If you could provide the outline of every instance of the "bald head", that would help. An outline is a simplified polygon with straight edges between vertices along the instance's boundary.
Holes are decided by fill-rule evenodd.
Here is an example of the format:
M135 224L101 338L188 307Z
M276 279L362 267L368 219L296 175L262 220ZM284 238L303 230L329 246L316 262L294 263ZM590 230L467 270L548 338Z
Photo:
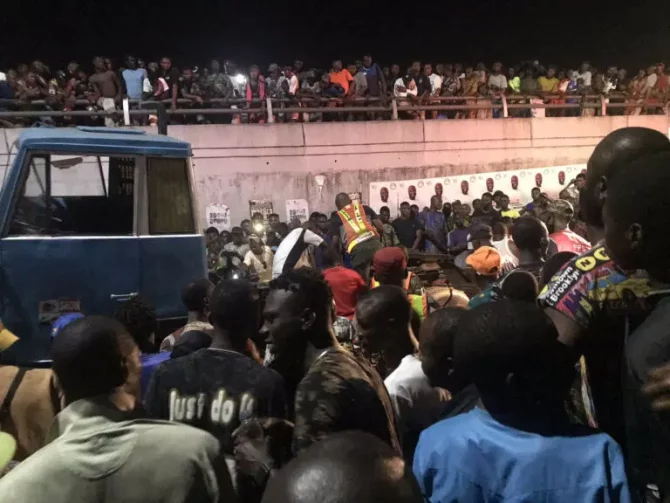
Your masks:
M337 207L339 211L341 209L352 203L351 199L348 194L344 193L340 193L336 196L335 201L336 207Z
M643 156L670 151L670 141L668 137L658 131L641 127L629 127L616 130L609 134L596 146L587 164L586 186L580 198L580 207L586 223L597 228L603 228L602 213L607 187L607 179L615 174L633 161Z
M356 431L350 431L334 434L313 445L283 468L269 483L263 498L262 503L421 503L422 499L420 491L411 471L391 447L373 435Z

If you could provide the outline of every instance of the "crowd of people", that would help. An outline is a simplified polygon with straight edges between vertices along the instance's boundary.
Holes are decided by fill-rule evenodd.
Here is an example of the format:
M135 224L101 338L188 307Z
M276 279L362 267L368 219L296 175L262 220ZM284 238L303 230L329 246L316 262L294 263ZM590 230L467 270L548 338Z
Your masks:
M434 198L422 212L403 202L399 219L390 223L387 208L378 213L344 193L337 195L333 215L313 214L307 224L291 229L276 216L254 215L228 235L207 229L211 274L184 287L182 298L189 314L186 325L158 342L156 310L140 296L121 304L112 318L86 313L72 314L54 324L51 349L52 369L30 370L50 385L37 386L2 423L4 430L15 435L26 456L0 479L2 502L125 501L192 501L398 503L476 501L616 502L667 501L670 496L670 360L668 243L670 139L647 128L623 128L608 135L596 147L583 174L555 201L537 190L528 206L512 209L505 193L484 194L472 206ZM422 257L444 256L479 288L466 304L429 298L421 281L408 270L408 260L422 250ZM28 414L38 403L54 404L51 418ZM11 440L0 434L0 461L11 459ZM26 431L41 432L44 443L27 449Z
M425 105L452 105L451 109L424 111L402 110L398 117L407 119L466 118L502 117L501 97L506 95L509 105L525 104L538 106L510 109L510 116L527 117L594 115L602 113L601 98L608 104L607 114L630 115L665 113L669 87L669 71L662 62L629 74L626 69L614 66L598 69L586 62L572 69L545 66L534 60L504 67L502 63L467 65L459 63L422 63L416 60L407 69L398 64L382 66L366 56L345 66L341 60L335 60L329 70L307 69L301 60L285 66L271 64L266 70L253 65L243 71L230 61L212 60L206 67L188 66L177 69L169 57L150 62L130 56L117 64L108 58L96 57L90 68L71 61L64 70L53 71L40 61L19 65L0 74L0 109L61 111L82 110L116 110L125 96L134 101L164 101L171 109L184 108L206 109L234 107L235 113L211 113L175 114L170 119L185 123L217 123L266 122L265 97L274 100L273 119L279 122L378 119L391 118L391 112L366 112L364 107L388 105L390 98L395 98L400 106ZM114 125L119 119L109 115L103 118L61 117L51 121L60 124L104 122L109 126ZM281 113L281 109L287 107L328 107L330 112ZM338 113L337 106L362 107L361 113ZM29 120L12 120L4 125L24 124ZM40 121L50 121L47 113ZM542 104L551 105L546 111ZM471 108L458 109L458 105Z

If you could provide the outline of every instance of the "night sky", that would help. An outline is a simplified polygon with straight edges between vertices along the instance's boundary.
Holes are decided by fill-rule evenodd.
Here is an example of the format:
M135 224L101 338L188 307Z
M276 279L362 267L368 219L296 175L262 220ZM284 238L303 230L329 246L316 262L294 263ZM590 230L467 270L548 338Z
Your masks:
M3 0L0 12L0 69L39 58L52 67L62 67L73 58L89 71L92 57L97 54L111 57L117 65L127 52L149 60L171 55L177 65L192 64L204 65L210 57L229 58L246 66L255 62L263 67L272 62L286 64L297 58L304 60L307 67L327 68L333 58L353 61L369 51L382 66L397 62L405 67L414 59L471 64L482 61L489 65L497 59L508 65L523 60L539 59L543 63L573 68L586 58L598 66L622 65L630 71L661 61L670 62L670 2L645 0L629 2L563 2L540 0L510 2L501 0L448 2L444 0L429 2L405 2L406 7L390 11L390 2L302 0L287 1L191 0L179 2L136 0L117 2L98 0Z

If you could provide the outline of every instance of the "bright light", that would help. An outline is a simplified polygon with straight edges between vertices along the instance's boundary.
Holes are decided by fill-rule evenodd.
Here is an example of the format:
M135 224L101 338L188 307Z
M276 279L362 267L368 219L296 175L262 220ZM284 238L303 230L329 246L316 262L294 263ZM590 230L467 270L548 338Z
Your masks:
M246 78L245 76L241 74L236 74L238 75L233 76L233 80L235 80L235 82L239 84L243 84L246 82Z
M254 224L254 230L259 233L262 233L264 229L264 225L261 223L258 223Z
M236 273L234 273L232 277L232 279L239 279L239 275Z

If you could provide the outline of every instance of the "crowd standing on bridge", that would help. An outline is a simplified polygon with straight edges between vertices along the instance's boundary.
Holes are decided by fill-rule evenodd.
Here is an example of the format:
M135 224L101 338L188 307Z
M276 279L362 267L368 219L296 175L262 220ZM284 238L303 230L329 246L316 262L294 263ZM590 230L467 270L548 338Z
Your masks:
M566 502L665 501L670 497L670 323L668 248L670 139L646 128L623 128L610 134L597 145L583 174L556 201L535 190L528 206L511 208L505 193L484 194L470 206L436 196L423 211L402 202L400 217L391 223L384 207L379 213L341 193L330 216L314 213L303 226L256 214L229 233L206 229L211 273L185 286L181 296L189 314L186 325L158 342L156 310L140 296L121 304L112 318L89 313L72 314L54 324L51 354L53 369L31 370L30 386L11 390L16 367L1 367L0 463L11 460L18 440L18 460L0 480L2 502L124 501L363 502L532 501ZM468 296L442 277L427 285L409 262L439 261L476 289ZM13 335L0 330L2 349L11 355Z
M163 101L170 109L185 108L204 109L233 108L232 113L212 113L176 114L171 117L172 122L191 123L265 123L269 114L263 110L265 98L274 99L273 120L277 122L388 119L392 115L387 112L366 112L364 107L385 105L394 97L400 106L452 105L451 109L402 111L398 117L406 119L502 118L501 97L506 95L508 104L523 104L536 106L509 110L512 117L591 116L602 113L601 100L611 105L606 114L615 115L664 114L669 92L669 71L662 62L634 72L615 66L598 69L586 62L571 69L531 61L507 66L495 61L489 69L482 63L475 64L413 62L407 69L398 64L381 66L368 54L361 59L345 66L341 60L335 60L328 70L308 69L298 59L291 65L270 64L267 70L254 65L242 70L231 61L212 60L205 67L187 66L177 69L169 57L150 62L130 56L117 65L108 58L96 57L91 67L72 62L63 70L53 71L39 60L0 73L0 110L43 110L47 111L98 110L110 111L118 108L123 97L136 101ZM58 124L102 122L102 118L65 117L55 119ZM329 112L282 113L281 108L292 107L328 108ZM344 106L364 108L360 113L337 112L336 108ZM8 119L4 125L32 123L34 119ZM107 126L115 125L118 118L104 117ZM571 107L553 107L545 110L544 105L578 105ZM38 120L53 122L46 114ZM458 105L468 105L469 109L457 109Z

